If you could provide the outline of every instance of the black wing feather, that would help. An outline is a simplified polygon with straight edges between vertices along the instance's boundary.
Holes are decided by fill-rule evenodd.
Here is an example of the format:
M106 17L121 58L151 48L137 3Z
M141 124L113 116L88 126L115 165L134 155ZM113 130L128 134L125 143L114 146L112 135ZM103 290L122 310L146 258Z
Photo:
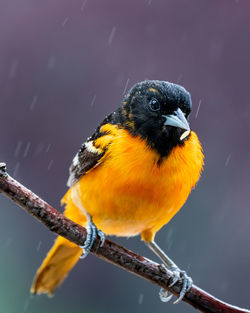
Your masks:
M104 154L106 152L100 153L96 153L92 152L87 149L85 144L83 144L82 147L76 155L70 167L69 172L69 178L67 184L68 187L70 187L74 184L87 172L93 168L98 165L98 162Z
M98 127L94 133L82 146L74 158L69 170L69 178L67 184L68 187L70 187L74 184L84 175L90 170L99 164L99 160L105 155L106 150L99 152L95 152L88 149L88 144L95 144L95 140L108 134L105 132L101 132L100 129L102 126L108 123L111 124L118 124L117 114L113 112L104 119L104 120Z

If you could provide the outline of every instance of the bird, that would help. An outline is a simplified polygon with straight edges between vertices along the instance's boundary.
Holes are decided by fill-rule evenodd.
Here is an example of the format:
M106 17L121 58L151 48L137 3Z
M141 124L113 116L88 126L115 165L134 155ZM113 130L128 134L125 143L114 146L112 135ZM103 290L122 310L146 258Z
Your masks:
M137 83L128 91L119 107L106 117L93 133L83 144L75 156L69 169L68 190L61 201L65 208L65 216L86 228L87 232L86 240L83 246L79 246L59 236L35 275L31 288L31 293L38 294L44 293L51 296L80 258L86 257L90 250L96 237L100 236L101 244L105 241L105 235L130 237L140 235L142 240L161 260L164 266L173 272L172 286L178 281L182 281L182 287L179 297L174 303L180 302L192 285L192 279L171 260L169 256L155 243L155 234L172 219L185 203L191 191L196 185L202 172L204 164L204 156L202 147L197 135L190 127L188 120L192 107L191 95L184 87L170 82L157 80L146 80ZM170 300L166 290L160 289L160 299L165 302Z

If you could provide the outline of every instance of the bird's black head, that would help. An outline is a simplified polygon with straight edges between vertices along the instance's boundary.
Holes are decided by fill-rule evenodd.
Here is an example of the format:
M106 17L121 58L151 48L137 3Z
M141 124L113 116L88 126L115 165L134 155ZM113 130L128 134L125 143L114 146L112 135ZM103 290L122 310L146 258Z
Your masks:
M135 136L140 136L146 140L148 145L149 145L159 153L161 157L167 156L170 152L172 148L178 145L183 145L184 141L189 137L190 130L189 125L186 119L191 111L192 104L190 95L182 86L164 81L152 80L153 81L148 80L135 84L125 97L122 108L120 110L121 124Z

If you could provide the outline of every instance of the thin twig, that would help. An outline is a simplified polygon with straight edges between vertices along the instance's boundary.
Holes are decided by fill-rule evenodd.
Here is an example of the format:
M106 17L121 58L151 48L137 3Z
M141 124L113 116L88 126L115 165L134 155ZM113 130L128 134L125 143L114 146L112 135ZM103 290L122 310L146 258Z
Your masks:
M49 230L62 236L78 245L83 245L86 237L86 229L70 220L56 210L32 192L8 175L6 171L6 167L5 163L0 163L0 192L1 192L45 225ZM152 261L130 251L106 239L104 245L100 247L100 240L97 238L90 252L102 259L120 267L166 289L172 293L178 296L181 289L181 282L170 288L168 287L173 276L172 272L164 269L158 264ZM219 312L234 313L250 313L248 309L242 309L228 304L216 298L194 285L191 288L186 294L183 300L202 312L211 312L215 313Z

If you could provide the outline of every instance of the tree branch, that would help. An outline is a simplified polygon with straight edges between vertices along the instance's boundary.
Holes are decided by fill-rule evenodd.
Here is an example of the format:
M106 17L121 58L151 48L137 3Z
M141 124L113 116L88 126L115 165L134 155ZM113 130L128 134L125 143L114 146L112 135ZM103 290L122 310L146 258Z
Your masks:
M62 236L78 245L83 245L86 237L86 229L70 220L56 210L36 195L7 174L5 163L0 163L0 191L6 196L36 218L50 230L58 235ZM181 282L170 288L168 287L173 276L172 272L168 270L164 270L160 265L128 250L106 239L104 245L100 247L99 237L97 237L91 250L91 253L102 259L120 267L166 289L177 296L181 289ZM215 313L219 312L234 313L250 313L249 310L239 308L228 304L216 298L194 285L191 288L186 294L183 300L202 312L211 312Z

